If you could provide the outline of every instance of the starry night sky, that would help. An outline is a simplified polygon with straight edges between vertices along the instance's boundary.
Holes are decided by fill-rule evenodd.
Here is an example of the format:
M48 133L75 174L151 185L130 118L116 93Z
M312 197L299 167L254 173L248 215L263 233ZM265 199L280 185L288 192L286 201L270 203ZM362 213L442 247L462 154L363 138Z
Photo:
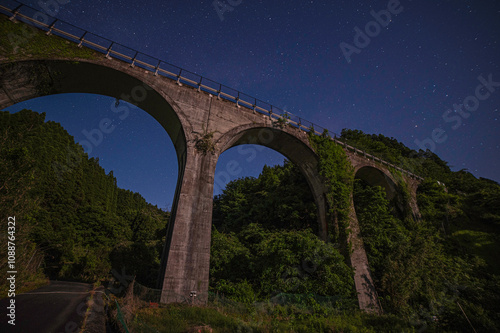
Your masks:
M54 13L57 18L224 84L340 133L343 127L396 138L411 148L418 149L417 142L429 142L435 129L443 129L447 139L430 147L455 170L467 169L475 175L500 181L500 137L498 133L500 113L500 83L479 90L482 99L477 106L473 104L480 75L487 81L500 82L500 2L495 0L473 1L458 0L448 1L381 1L266 1L234 0L214 1L100 1L51 0L59 6ZM107 171L113 170L119 186L139 192L149 201L163 208L171 205L177 174L177 164L174 150L169 138L153 118L138 108L123 122L116 121L117 130L105 137L104 142L92 152ZM43 97L10 107L9 112L27 108L47 113L47 118L61 123L77 141L83 139L82 130L97 127L100 119L112 114L113 98L80 94ZM231 159L238 161L244 170L236 176L258 175L263 165L282 163L283 156L266 148L258 150L258 159L248 163L233 149L223 154L219 161L215 177ZM365 32L368 23L369 42L358 38L358 46L348 62L341 46L355 48L356 28ZM389 9L394 12L379 30L371 13ZM25 4L44 11L37 0L23 0ZM225 178L220 176L215 187L216 195L224 185ZM460 106L466 101L471 112Z

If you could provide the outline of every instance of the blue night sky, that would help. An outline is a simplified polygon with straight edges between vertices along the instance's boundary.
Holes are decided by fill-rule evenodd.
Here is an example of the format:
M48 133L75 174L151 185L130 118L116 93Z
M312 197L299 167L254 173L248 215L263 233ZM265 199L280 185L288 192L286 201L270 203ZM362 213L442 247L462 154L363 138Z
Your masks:
M128 1L84 1L50 0L51 7L41 7L43 2L25 0L24 3L77 26L224 84L309 120L338 133L344 128L359 129L367 133L381 134L396 138L414 150L424 143L456 170L467 169L476 176L500 181L500 137L498 133L500 113L500 2L495 0L473 1L458 0L448 1L273 1L228 0L214 1ZM100 164L108 171L113 170L119 186L140 193L150 202L162 208L170 208L177 178L177 163L173 146L168 136L154 119L142 110L135 108L129 117L121 122L112 111L114 100L104 96L75 94L50 96L17 104L7 109L14 112L24 108L47 113L47 119L60 122L77 141L85 139L81 131L97 128L102 117L112 118L116 127L90 155L100 157ZM229 161L236 160L243 170L233 178L258 175L264 164L273 165L283 162L283 156L266 148L258 147L256 160L248 162L233 148L222 155L217 166L215 195L227 181L222 172ZM432 143L432 132L444 131L447 139ZM491 84L477 92L480 76ZM381 13L377 24L372 13ZM370 36L368 40L359 35L359 31ZM1 0L11 7L14 2Z

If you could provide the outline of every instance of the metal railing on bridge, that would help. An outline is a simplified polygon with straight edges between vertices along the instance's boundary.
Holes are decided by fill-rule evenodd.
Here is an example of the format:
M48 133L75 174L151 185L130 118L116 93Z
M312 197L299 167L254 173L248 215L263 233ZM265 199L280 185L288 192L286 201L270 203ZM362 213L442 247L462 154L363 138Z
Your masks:
M175 81L180 85L186 84L198 90L212 94L220 98L234 103L238 108L242 106L270 117L271 119L307 132L312 132L317 135L328 135L336 143L349 150L406 174L411 177L423 180L423 178L411 172L352 146L340 140L337 134L325 128L277 107L224 85L182 68L128 47L53 17L15 0L2 0L4 4L0 4L0 13L4 14L13 21L18 20L44 31L48 35L53 34L64 38L75 43L80 47L84 46L104 54L109 59L115 58L129 63L131 67L140 67L151 72L156 76L160 75Z

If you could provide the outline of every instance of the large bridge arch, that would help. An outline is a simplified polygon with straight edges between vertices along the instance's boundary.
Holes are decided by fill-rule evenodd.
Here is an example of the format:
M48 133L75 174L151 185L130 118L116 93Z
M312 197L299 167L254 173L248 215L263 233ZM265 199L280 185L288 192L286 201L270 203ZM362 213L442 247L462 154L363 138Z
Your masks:
M108 96L129 102L147 112L160 123L171 139L176 151L178 166L178 179L171 211L171 219L168 227L167 242L164 249L162 267L163 271L158 282L162 285L171 247L177 247L177 243L186 244L186 239L181 236L175 237L175 225L179 225L180 234L184 234L186 221L192 220L190 212L193 205L197 204L193 199L196 194L189 195L183 194L193 181L190 165L197 164L192 158L198 159L193 154L193 127L183 108L178 105L171 96L172 92L176 92L177 85L165 85L164 80L160 80L149 72L139 68L132 68L127 64L103 58L98 58L93 60L83 59L54 59L38 59L9 62L0 62L0 110L14 104L43 96L70 93L88 93ZM127 107L119 105L116 109L118 118L126 112ZM179 257L174 255L171 260L180 261ZM172 244L171 239L177 241ZM189 174L186 178L186 169ZM195 279L203 280L203 277Z
M187 134L192 132L191 125L187 118L173 100L150 75L144 75L144 71L136 70L131 70L124 64L112 61L103 61L103 59L90 60L64 59L47 60L39 59L0 63L0 109L31 99L44 96L67 93L86 93L103 95L130 102L148 113L156 119L169 135L175 147L179 163L183 164L185 158Z
M236 127L225 133L217 140L217 151L218 157L227 150L234 147L245 144L251 144L262 145L280 153L297 166L304 176L309 186L317 207L319 237L325 241L328 241L327 205L324 194L324 183L318 171L318 157L310 145L306 134L296 129L271 127L268 123L253 123Z

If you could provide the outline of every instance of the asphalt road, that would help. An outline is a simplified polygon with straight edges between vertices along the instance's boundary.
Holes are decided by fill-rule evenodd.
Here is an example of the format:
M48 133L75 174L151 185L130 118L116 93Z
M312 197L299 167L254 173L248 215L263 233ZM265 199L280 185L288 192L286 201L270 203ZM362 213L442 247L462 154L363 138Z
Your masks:
M73 282L51 281L49 285L40 288L23 294L16 295L15 300L15 327L7 322L11 319L6 315L11 311L7 308L11 299L7 298L0 300L0 332L45 333L78 333L82 324L87 307L86 303L93 285Z

